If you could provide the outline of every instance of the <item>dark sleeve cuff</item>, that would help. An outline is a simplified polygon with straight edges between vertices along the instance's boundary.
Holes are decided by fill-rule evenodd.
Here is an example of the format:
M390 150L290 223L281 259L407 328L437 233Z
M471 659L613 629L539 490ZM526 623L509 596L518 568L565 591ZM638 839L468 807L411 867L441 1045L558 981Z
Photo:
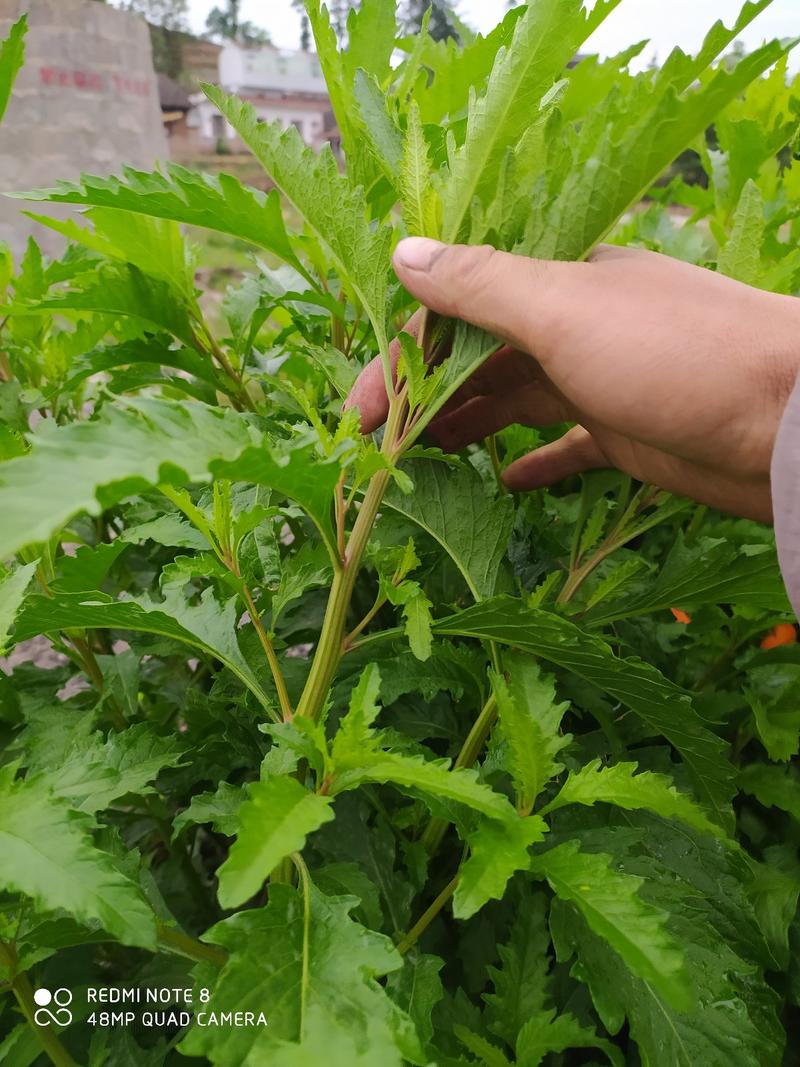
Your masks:
M781 569L788 593L796 613L800 616L800 379L799 377L780 424L773 454L771 471L772 493L775 532Z

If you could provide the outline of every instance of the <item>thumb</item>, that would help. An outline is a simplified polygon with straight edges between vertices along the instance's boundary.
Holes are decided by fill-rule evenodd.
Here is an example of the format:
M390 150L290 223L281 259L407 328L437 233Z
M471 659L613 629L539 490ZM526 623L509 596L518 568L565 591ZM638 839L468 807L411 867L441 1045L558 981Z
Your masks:
M546 335L546 321L554 318L566 287L559 285L569 264L536 260L496 250L489 246L448 245L428 238L412 237L400 241L394 253L393 264L398 278L407 290L423 305L443 315L464 320L485 330L519 348L530 351L537 339Z

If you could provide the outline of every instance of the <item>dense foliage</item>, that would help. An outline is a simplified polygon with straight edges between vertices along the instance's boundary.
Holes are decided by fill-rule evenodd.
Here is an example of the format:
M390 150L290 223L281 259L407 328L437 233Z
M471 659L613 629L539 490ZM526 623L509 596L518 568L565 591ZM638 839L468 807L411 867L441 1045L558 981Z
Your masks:
M628 72L639 50L568 64L619 0L535 0L510 12L492 34L463 42L398 37L392 1L366 0L348 22L347 51L339 51L325 9L310 0L308 14L339 122L346 164L304 148L296 131L261 124L249 104L206 90L275 182L269 194L178 168L91 178L26 198L84 207L77 222L34 216L70 240L61 259L46 261L33 241L18 264L3 252L0 375L0 649L12 654L0 683L0 955L2 1062L106 1065L205 1062L220 1067L625 1064L659 1067L775 1067L797 1022L800 781L792 765L800 730L800 656L769 530L709 512L609 471L515 499L498 489L497 468L559 432L513 428L455 457L424 440L429 420L498 343L472 327L429 319L420 346L400 330L414 309L389 268L392 245L405 233L484 243L539 256L581 259L602 239L645 245L787 294L800 286L800 168L791 166L800 102L786 76L787 42L774 42L735 62L724 58L736 36L770 1L747 4L735 27L714 26L696 58L675 51L660 70ZM196 255L180 224L206 227L254 245L253 271L215 306L195 286ZM105 987L195 989L194 1019L175 1018L101 1028L87 990ZM359 368L379 353L392 398L386 430L366 439L342 404ZM638 202L689 145L701 151L708 187L675 182ZM35 1026L34 986L72 991L72 1024ZM5 103L22 56L22 24L0 55L0 105ZM269 1024L200 1025L199 1010L264 1013ZM389 345L399 333L401 358L393 383Z

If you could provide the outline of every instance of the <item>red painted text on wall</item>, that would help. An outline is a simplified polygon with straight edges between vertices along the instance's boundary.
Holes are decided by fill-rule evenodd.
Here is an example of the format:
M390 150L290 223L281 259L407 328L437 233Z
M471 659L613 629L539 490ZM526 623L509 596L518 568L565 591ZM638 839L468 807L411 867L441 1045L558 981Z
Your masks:
M108 77L100 73L82 70L72 70L43 65L40 69L40 82L45 85L63 88L73 88L103 92L107 92L111 89L123 95L145 97L150 94L150 84L147 79L131 77L126 75L114 74Z

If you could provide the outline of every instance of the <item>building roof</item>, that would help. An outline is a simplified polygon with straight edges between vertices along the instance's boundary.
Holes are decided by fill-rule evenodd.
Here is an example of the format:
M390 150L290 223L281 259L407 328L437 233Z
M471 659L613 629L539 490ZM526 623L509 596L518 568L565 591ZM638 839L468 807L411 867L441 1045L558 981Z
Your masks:
M159 98L162 111L172 112L176 111L187 112L191 109L192 104L186 91L173 79L163 73L158 73L158 82Z
M218 82L219 56L222 50L221 45L205 40L185 35L182 39L182 56L183 76L187 84L193 89L198 88L201 82L210 82L214 83Z
M302 51L281 50L269 45L254 47L245 47L234 42L226 42L220 57L220 83L236 90L246 86L250 90L271 90L327 96L327 90L317 53Z

